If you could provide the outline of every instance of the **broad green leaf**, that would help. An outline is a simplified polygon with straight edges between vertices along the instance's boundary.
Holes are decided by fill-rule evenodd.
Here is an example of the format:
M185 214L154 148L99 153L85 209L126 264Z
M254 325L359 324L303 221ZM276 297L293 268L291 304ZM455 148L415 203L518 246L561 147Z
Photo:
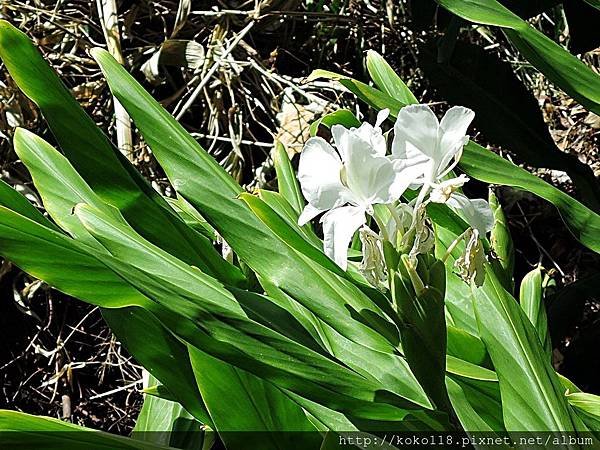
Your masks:
M352 342L345 338L333 328L319 320L291 297L267 283L261 280L270 297L266 298L252 293L237 290L233 291L241 305L248 314L250 318L322 354L331 355L367 379L372 377L383 382L387 386L395 386L409 398L416 397L424 400L424 394L405 360L397 355L393 356L371 350ZM296 321L303 326L304 335L292 326ZM272 302L281 308L278 312ZM312 338L307 338L308 333Z
M453 13L467 20L488 25L494 25L513 28L526 28L524 21L514 14L500 3L494 0L472 0L460 2L449 0L436 0L436 2Z
M366 84L348 77L329 71L318 69L311 73L307 79L309 81L321 78L337 81L345 87L351 92L366 103L374 107L379 110L388 108L394 116L405 104L393 97L381 91Z
M95 250L77 242L62 234L41 225L0 206L0 253L29 273L68 294L105 308L119 308L134 305L144 305L149 301L90 254ZM113 310L103 309L103 314L115 331L138 360L159 377L177 396L196 417L206 420L207 416L203 409L202 402L197 391L193 394L195 385L193 375L185 381L184 360L177 359L178 370L174 374L171 360L181 344L156 321L150 314L139 308ZM153 345L148 347L147 333L152 333ZM183 356L188 357L184 347Z
M600 76L574 56L495 0L435 0L442 6L458 16L475 23L502 27L504 32L513 45L517 48L524 57L551 81L584 106L595 113L600 115Z
M262 200L272 209L292 228L318 249L322 251L323 243L312 230L308 224L302 227L298 226L298 219L299 215L281 194L277 192L264 190L258 190L258 197Z
M317 136L321 124L329 128L335 124L341 124L347 128L358 127L362 124L351 111L346 109L340 109L327 114L311 123L310 128L310 136Z
M316 249L299 236L299 233L292 228L259 198L250 194L244 193L239 196L251 209L262 222L289 246L304 255L310 256L312 260L320 263L322 267L326 268L335 273L344 274L336 264L322 253L321 249ZM397 325L392 322L396 316L391 308L387 298L381 296L377 298L373 295L369 297L372 303L362 305L351 298L347 297L348 307L356 309L359 313L351 316L363 323L367 324L381 336L385 336L392 345L397 345L399 340ZM325 279L326 273L320 272L314 279ZM296 295L291 296L299 301ZM386 351L382 346L379 350ZM354 282L357 286L360 282ZM332 325L337 331L341 331Z
M201 423L195 420L179 403L154 396L145 394L143 404L132 433L132 438L142 441L160 445L169 446L185 450L203 450L205 439L210 442L210 431L204 429ZM149 374L147 383L154 386L158 381Z
M460 385L450 378L446 376L446 385L453 408L459 420L465 431L470 432L485 432L489 433L493 431L489 425L480 417L468 400Z
M300 407L273 385L245 371L233 367L197 349L190 347L189 354L198 385L217 431L229 450L253 448L269 449L319 449L322 440Z
M157 315L166 326L192 345L235 366L248 371L267 380L284 389L288 389L314 401L346 414L350 413L375 420L388 420L400 423L414 410L407 411L398 406L407 404L401 399L389 393L384 387L357 375L352 371L250 320L241 318L233 319L204 312L196 306L202 299L196 296L185 298L176 285L170 285L162 280L158 282L130 266L126 266L115 260L106 262L156 302L168 297L169 307L182 316L174 320L172 315L163 317L158 310ZM396 407L390 403L401 404ZM194 317L194 321L185 318Z
M487 358L487 352L484 344L479 338L464 330L447 324L447 332L448 336L447 341L447 354L462 359L471 363L479 365L485 362Z
M521 283L520 290L520 305L534 327L541 343L549 359L551 359L552 348L548 331L547 320L542 284L542 275L541 268L538 267L525 275Z
M454 249L446 263L446 288L445 305L447 313L451 319L450 324L476 337L480 336L473 307L469 285L462 280L454 271L453 265L455 260L460 257L465 248L464 242L460 242ZM455 239L462 233L462 229L450 230L441 226L436 226L436 239L435 254L437 258L443 258ZM432 219L438 223L436 218Z
M506 430L503 422L503 403L501 398L501 394L498 382L468 378L464 378L460 376L450 375L449 377L460 386L464 395L472 408L478 415L493 430L497 432L502 432Z
M0 208L0 253L31 274L68 294L105 308L117 308L133 305L144 305L148 300L90 255L92 249L75 241L64 235L42 225L49 222L23 198L16 197L8 206L26 210L29 204L31 216L39 220L42 224L33 221L5 208ZM190 395L190 387L181 381L183 366L175 376L168 371L174 367L169 362L170 357L160 358L166 355L172 355L179 343L171 336L150 315L139 308L112 310L104 309L103 313L119 335L121 339L125 339L132 353L152 371L156 367L156 373L198 417L207 418L206 414L202 415L202 403L198 395ZM8 197L5 194L13 190L0 182L0 202ZM147 333L151 330L155 339L153 347L147 347ZM171 346L171 351L166 350L161 354L161 342ZM177 386L171 385L171 381L176 382ZM166 340L160 341L161 336Z
M498 274L500 279L508 291L512 292L514 288L514 279L513 279L515 255L514 246L505 214L495 194L490 190L488 201L492 209L494 217L494 225L490 235L490 243L491 247L494 252L498 262L502 269L502 273Z
M118 309L103 309L102 314L112 331L127 349L146 370L160 381L179 402L198 420L209 427L214 428L200 392L197 387L186 345L179 340L156 319L150 312L138 307L130 307ZM168 409L176 409L174 405L169 405ZM153 431L150 427L145 431ZM166 431L157 428L156 431Z
M502 399L504 423L508 431L574 431L575 426L571 419L568 404L564 396L560 382L542 348L533 326L516 302L504 289L488 267L484 284L487 288L473 289L473 302L482 339L486 345L498 376Z
M366 63L370 76L379 89L392 97L397 99L401 102L406 105L419 103L417 99L404 82L396 73L382 56L373 50L367 51Z
M468 107L476 111L474 124L488 140L514 153L519 161L535 167L543 167L567 172L576 185L577 190L584 202L596 210L600 210L600 186L591 168L578 160L576 156L561 151L556 145L543 118L537 100L516 76L511 65L505 62L476 45L457 41L450 60L441 64L438 60L438 50L434 41L420 47L419 60L420 66L431 83L449 103Z
M457 375L463 378L467 378L475 380L497 382L498 380L496 373L491 370L458 358L448 355L446 356L446 369L449 374Z
M24 93L38 105L67 158L76 171L102 200L119 209L131 225L147 238L192 264L210 268L210 273L234 285L243 284L244 278L238 269L223 260L206 238L188 227L172 210L166 202L134 168L131 164L110 142L77 102L26 35L5 21L0 21L0 56L13 79Z
M600 397L592 394L580 392L566 393L569 404L572 405L577 412L579 416L590 429L597 434L600 434Z
M286 395L304 409L308 417L315 426L315 427L321 431L333 430L358 431L354 424L345 416L338 412L325 407L319 404L297 395L290 391L286 391Z
M2 180L0 180L0 206L7 208L20 215L33 221L38 223L51 230L60 232L61 230L49 220L26 198Z
M143 239L132 231L112 221L100 212L80 204L76 209L76 213L91 233L98 239L119 259L106 259L101 253L97 256L126 280L154 301L183 317L176 319L152 310L163 323L182 338L206 352L268 380L281 387L292 390L308 398L317 395L321 403L326 404L344 398L353 402L359 401L372 402L382 394L375 395L373 389L380 391L391 389L394 393L398 387L384 385L373 378L367 379L329 359L248 318L233 296L215 280L177 260ZM375 418L389 414L401 420L405 413L389 404L376 402L363 405L359 411ZM420 393L416 392L409 397L419 402L427 403ZM398 397L395 402L407 403ZM399 390L399 396L408 394ZM354 397L348 397L350 391Z
M173 209L189 227L197 231L206 236L210 241L217 241L217 234L214 228L182 197L176 198L171 198L165 197L165 199Z
M177 401L173 395L168 389L161 384L154 384L154 385L146 387L142 389L142 393L150 395L166 400L173 401Z
M600 216L589 209L579 202L563 192L530 173L471 141L465 148L459 166L470 176L484 182L515 187L532 193L548 201L556 206L573 235L583 244L596 252L600 252Z
M276 173L279 192L299 216L305 205L305 201L302 193L289 157L284 145L280 142L276 142L273 152L273 160Z
M446 366L446 327L444 309L445 285L446 285L444 264L440 261L435 261L428 269L430 280L426 281L422 292L412 285L410 270L417 276L415 269L411 267L408 258L402 258L398 268L398 272L394 274L393 297L398 309L403 352L415 376L437 408L442 410L449 411L450 407L444 381Z
M106 450L172 450L172 448L153 444L148 442L141 442L133 439L79 426L48 417L36 416L14 411L0 410L0 441L5 448L28 450L35 450L53 448L64 450L79 450L83 449Z
M346 337L376 350L391 351L391 346L384 338L369 327L355 320L351 315L356 312L363 316L377 313L377 306L353 285L314 261L311 256L322 258L323 254L314 252L309 256L300 253L265 225L237 196L243 191L235 182L216 162L107 52L96 49L94 55L106 76L113 93L129 112L177 191L183 196L214 226L242 260L255 271L283 289Z
M126 284L122 280L90 254L92 248L77 242L65 235L28 218L20 215L0 205L0 254L14 263L29 274L46 282L61 291L90 303L104 307L117 307L141 305L147 301L144 296Z
M44 204L45 209L60 227L72 235L75 239L92 247L102 248L100 244L89 234L73 214L73 207L79 203L88 203L100 208L111 210L92 190L71 165L67 159L41 138L26 130L18 128L14 136L14 147L16 153L29 170Z

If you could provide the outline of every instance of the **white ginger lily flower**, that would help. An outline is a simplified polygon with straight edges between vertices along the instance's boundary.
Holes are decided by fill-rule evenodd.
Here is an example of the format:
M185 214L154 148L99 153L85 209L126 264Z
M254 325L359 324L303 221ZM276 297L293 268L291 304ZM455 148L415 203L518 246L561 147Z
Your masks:
M324 252L343 269L347 269L347 250L353 235L366 221L366 213L373 214L373 204L389 204L398 199L413 180L403 172L396 171L391 160L385 156L386 150L385 139L379 126L387 115L387 111L381 111L375 126L363 124L358 128L347 129L339 125L331 127L336 149L320 137L313 137L307 141L300 157L298 176L303 194L308 202L299 219L299 225L303 225L321 213L328 211L322 218L324 237Z
M432 185L449 173L456 165L469 138L466 134L468 128L474 118L474 112L468 108L455 106L449 109L440 122L429 106L425 105L411 105L400 109L394 128L394 139L392 145L392 158L402 161L405 166L419 167L422 176L415 181L415 185Z
M413 182L412 187L423 185L423 196L431 188L430 201L437 203L446 203L462 215L465 220L482 235L491 230L493 223L493 213L487 201L480 199L471 200L456 191L470 180L464 175L444 181L440 180L454 169L469 138L466 133L475 115L473 111L467 108L456 106L449 109L440 122L428 105L410 105L400 110L394 129L394 139L392 145L392 156L397 162L398 167L408 166L419 171L421 175Z

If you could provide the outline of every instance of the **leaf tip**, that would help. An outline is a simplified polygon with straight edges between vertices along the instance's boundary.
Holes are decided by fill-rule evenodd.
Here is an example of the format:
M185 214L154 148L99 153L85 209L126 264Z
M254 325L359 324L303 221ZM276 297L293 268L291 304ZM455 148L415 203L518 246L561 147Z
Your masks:
M102 48L98 47L93 47L95 48L90 49L89 52L92 57L100 64L100 60L101 60L107 55L111 56L110 55L110 53L106 50Z

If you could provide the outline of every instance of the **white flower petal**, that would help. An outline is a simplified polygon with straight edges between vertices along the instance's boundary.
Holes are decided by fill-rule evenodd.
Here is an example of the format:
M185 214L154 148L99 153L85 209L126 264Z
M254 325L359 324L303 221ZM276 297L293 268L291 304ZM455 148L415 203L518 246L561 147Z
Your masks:
M482 235L492 230L494 222L493 212L488 202L483 199L470 199L461 194L453 193L448 200L447 204L456 210L463 219L473 228L477 230Z
M359 128L351 131L351 132L356 134L370 146L370 150L376 155L381 156L385 156L387 149L386 140L382 133L382 130L378 127L374 127L368 123L363 123Z
M341 157L342 161L346 161L346 149L348 146L347 141L350 130L340 124L336 124L331 127L331 131L334 143Z
M440 126L441 130L439 153L437 156L439 162L440 172L444 171L454 157L461 151L468 141L467 131L475 116L474 112L468 108L456 106L449 109L441 120Z
M303 210L298 219L298 225L303 226L315 217L320 214L326 210L317 208L309 203L308 203Z
M378 112L376 121L375 126L376 128L380 128L384 121L389 117L390 111L388 108L384 108L386 109L383 109Z
M388 203L394 200L391 188L394 182L396 175L392 162L386 156L375 156L369 149L365 147L364 141L354 134L353 139L358 142L354 144L348 154L345 164L345 178L347 187L353 194L354 202L366 206L377 203ZM359 142L363 142L362 147Z
M428 158L424 161L411 164L411 160L396 159L392 161L396 175L391 191L398 198L405 192L407 188L417 188L423 184L425 174L430 172L430 168L433 161Z
M347 161L350 153L354 151L358 147L362 151L367 151L370 153L384 156L387 150L386 141L380 129L375 127L368 123L364 123L358 128L348 129L338 124L332 126L331 130L335 145L340 155L343 162Z
M329 209L346 202L347 194L347 190L340 181L340 173L342 166L340 158L336 151L323 139L319 137L313 137L307 141L301 154L300 159L298 173L298 177L304 197L314 207L323 211Z
M428 105L410 105L401 109L398 115L394 128L394 139L392 145L392 154L394 158L411 159L425 156L433 159L437 154L439 121Z
M364 207L348 206L333 209L324 215L321 220L323 224L324 244L324 251L326 255L332 259L345 271L347 267L347 258L348 248L354 234L362 225L366 223L365 211Z

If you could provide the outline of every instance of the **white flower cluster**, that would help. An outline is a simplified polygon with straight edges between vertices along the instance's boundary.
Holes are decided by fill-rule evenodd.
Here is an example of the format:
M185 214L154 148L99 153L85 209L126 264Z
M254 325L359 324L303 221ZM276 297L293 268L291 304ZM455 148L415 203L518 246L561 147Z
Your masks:
M308 202L299 219L299 224L303 225L321 213L325 213L322 217L325 253L345 270L347 266L348 247L356 231L363 227L360 236L366 246L366 253L372 254L376 251L373 233L366 232L367 214L376 218L373 205L386 205L393 219L386 223L378 223L383 237L396 245L404 238L411 238L412 254L421 253L431 248L433 240L430 230L425 224L424 206L429 202L444 203L456 211L472 228L475 239L492 229L493 217L489 204L483 199L469 199L458 191L469 179L464 175L448 179L460 158L464 147L468 141L467 130L474 117L473 111L463 107L452 107L440 122L428 105L410 105L399 112L394 128L390 154L381 126L389 114L388 110L380 111L375 126L364 122L360 127L348 129L340 125L334 125L331 130L335 147L319 136L308 140L301 154L298 175L303 194ZM420 189L418 196L408 204L400 202L400 197L409 189ZM372 273L381 270L363 258L363 267Z

